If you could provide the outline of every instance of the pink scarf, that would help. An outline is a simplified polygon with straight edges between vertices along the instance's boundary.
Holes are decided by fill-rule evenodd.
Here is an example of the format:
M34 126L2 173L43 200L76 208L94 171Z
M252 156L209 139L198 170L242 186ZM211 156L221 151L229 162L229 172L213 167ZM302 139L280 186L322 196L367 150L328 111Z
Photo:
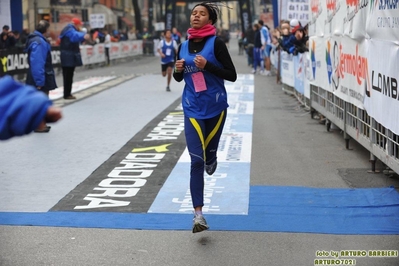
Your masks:
M187 30L188 36L189 34L188 39L192 39L203 38L209 36L216 35L216 29L213 25L209 24L206 24L206 25L199 29L190 28Z

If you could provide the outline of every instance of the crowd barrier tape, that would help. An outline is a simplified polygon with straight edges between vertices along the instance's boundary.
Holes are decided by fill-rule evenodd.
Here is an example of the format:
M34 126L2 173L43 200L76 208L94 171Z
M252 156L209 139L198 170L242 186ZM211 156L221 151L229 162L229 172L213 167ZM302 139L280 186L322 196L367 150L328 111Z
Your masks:
M309 52L295 56L281 52L280 61L281 77L284 86L291 87L295 93L311 104L312 114L315 110L327 118L327 130L333 124L337 126L343 131L347 149L349 145L349 138L354 139L370 151L370 160L375 171L375 162L377 158L398 174L399 172L399 108L399 93L398 89L399 71L399 18L399 2L391 1L353 1L347 5L348 1L342 0L336 0L334 6L329 1L315 0L311 2L312 20L309 26Z
M6 75L13 75L26 74L28 69L29 69L28 56L26 52L24 52L24 48L11 48L13 49L1 50L0 53L0 77ZM111 60L124 58L143 54L143 40L136 40L134 41L126 41L115 43L111 43L110 54L110 58ZM95 64L105 63L106 59L105 54L105 45L102 43L94 45L81 45L80 48L83 64L84 66ZM59 46L53 46L51 51L53 67L56 68L61 67L60 56L60 50Z

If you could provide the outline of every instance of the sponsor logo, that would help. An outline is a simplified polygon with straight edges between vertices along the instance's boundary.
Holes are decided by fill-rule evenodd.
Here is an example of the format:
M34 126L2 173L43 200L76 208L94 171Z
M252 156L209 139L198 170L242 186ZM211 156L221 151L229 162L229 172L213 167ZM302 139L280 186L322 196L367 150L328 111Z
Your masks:
M340 8L340 2L337 0L327 0L327 18L326 23L331 22L331 21L339 10Z
M316 54L316 44L314 40L310 41L312 42L310 47L311 47L310 53L311 65L313 76L313 81L316 77L316 68L319 67L320 69L321 65L321 62L319 61L317 61Z
M379 0L378 3L378 9L381 10L388 10L399 9L399 0Z
M368 4L369 0L346 0L347 8L347 14L345 18L344 19L344 23L346 23L351 22L358 12L360 10L368 6ZM351 26L350 32L352 32L352 28Z
M339 72L338 74L340 59L340 55L338 47L338 43L335 41L328 41L327 44L326 56L327 70L329 84L331 85L333 90L337 90L339 85Z
M318 18L322 11L321 1L319 0L311 0L311 10L312 18L311 23L314 23Z
M360 46L356 45L356 50L355 54L347 53L342 52L343 47L342 44L339 46L340 58L340 64L338 73L340 78L345 78L345 74L351 75L355 77L358 85L362 85L363 81L367 81L368 77L368 58L359 55L359 47Z
M392 98L396 100L399 100L398 93L398 82L396 78L389 76L373 70L371 74L371 77L372 89L377 92L380 93L385 96L388 97ZM366 94L369 98L371 95L371 91L366 89Z

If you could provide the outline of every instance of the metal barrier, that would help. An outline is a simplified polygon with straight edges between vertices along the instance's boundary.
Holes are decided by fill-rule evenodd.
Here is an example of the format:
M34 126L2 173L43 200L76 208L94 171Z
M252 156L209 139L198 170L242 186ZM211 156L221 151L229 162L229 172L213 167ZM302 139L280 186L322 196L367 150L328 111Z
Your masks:
M370 155L371 171L376 172L375 164L378 159L395 172L399 174L399 136L395 134L374 119L368 115L366 111L338 97L332 93L314 85L311 85L311 115L313 118L315 110L326 118L326 128L329 132L332 123L342 130L346 144L346 148L349 149L349 140L353 139L370 151Z

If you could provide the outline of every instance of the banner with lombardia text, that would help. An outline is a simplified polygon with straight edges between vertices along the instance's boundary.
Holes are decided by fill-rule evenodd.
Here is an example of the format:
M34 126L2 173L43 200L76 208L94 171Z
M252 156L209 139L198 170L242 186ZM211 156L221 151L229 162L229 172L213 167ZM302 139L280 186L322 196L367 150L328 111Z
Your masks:
M369 12L369 0L345 0L346 4L346 12L343 23L344 25L344 35L356 40L361 41L366 38L366 25L367 19Z
M326 8L324 2L327 0L310 0L311 16L309 24L309 28L308 32L309 36L320 36L318 37L324 36L325 20L326 22L327 15Z
M399 93L398 89L399 73L399 60L381 60L381 58L399 58L399 45L393 42L380 40L374 40L372 39L367 41L368 43L369 75L371 85L366 87L365 94L364 107L368 114L385 127L389 129L396 134L399 135Z
M310 84L320 87L327 90L331 89L329 87L327 72L327 64L325 59L326 57L326 48L325 39L321 37L313 37L313 36L309 38L310 67Z
M388 2L382 1L377 1L375 0L370 2L370 12L367 19L366 27L366 31L370 38L374 39L395 41L399 40L399 2L396 2L396 4L389 5Z
M339 36L343 35L344 31L344 27L343 23L346 13L346 0L328 0L324 2L324 3L326 10L327 15L326 13L325 27L324 32L325 32L325 36Z
M335 60L339 60L338 67L337 69L333 69L334 76L332 76L332 82L335 94L340 98L355 105L363 110L364 108L363 104L365 92L365 88L369 86L370 80L368 71L369 67L369 63L367 49L367 42L364 40L360 43L348 37L344 36L340 38L330 40L331 45L334 46L332 53L338 52L338 58L334 56ZM337 65L334 61L335 67Z

